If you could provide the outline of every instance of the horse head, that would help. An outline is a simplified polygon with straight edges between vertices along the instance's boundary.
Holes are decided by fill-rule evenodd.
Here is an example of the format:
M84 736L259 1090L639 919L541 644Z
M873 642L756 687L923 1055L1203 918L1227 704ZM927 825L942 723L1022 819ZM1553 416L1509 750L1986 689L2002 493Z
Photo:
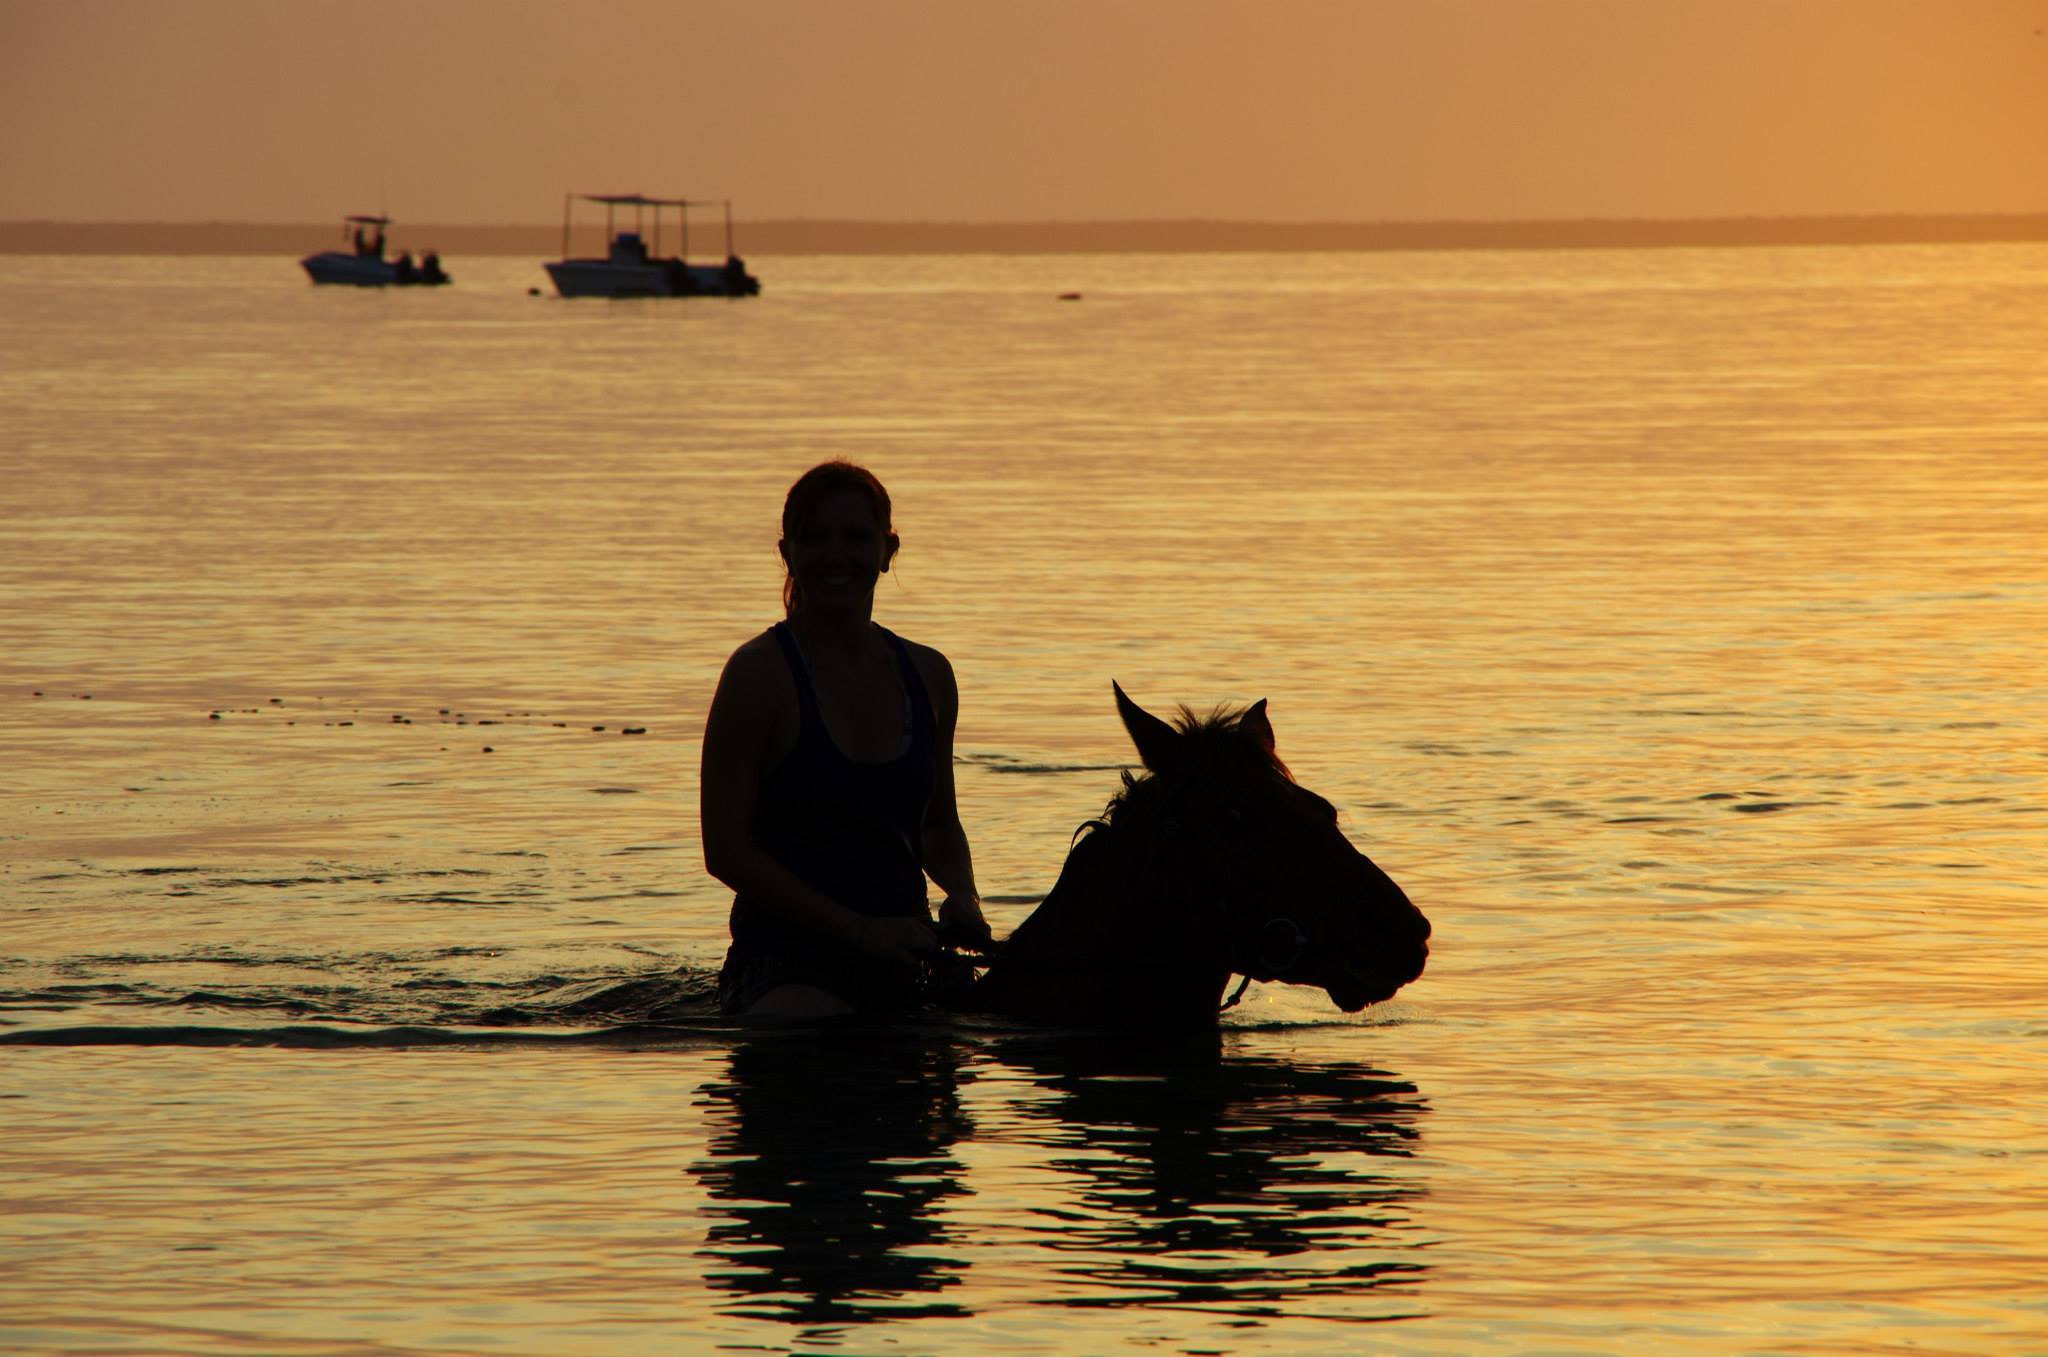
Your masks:
M1191 915L1174 924L1193 933L1211 930L1228 971L1255 979L1323 988L1338 1008L1351 1013L1391 996L1425 968L1430 924L1396 883L1346 838L1332 803L1296 782L1278 756L1265 702L1201 719L1183 707L1177 726L1146 713L1113 683L1117 707L1147 774L1130 776L1103 818L1113 831L1145 837L1176 908Z

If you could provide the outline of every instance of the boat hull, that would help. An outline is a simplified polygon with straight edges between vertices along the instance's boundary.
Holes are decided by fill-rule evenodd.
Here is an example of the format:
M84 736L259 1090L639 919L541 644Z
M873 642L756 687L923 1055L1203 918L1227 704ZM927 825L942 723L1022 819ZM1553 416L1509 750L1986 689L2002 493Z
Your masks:
M618 262L595 258L555 260L544 265L560 297L640 297L711 296L733 297L757 295L760 284L741 267L685 263L676 259L641 262Z
M390 262L371 256L361 256L346 252L330 251L307 256L300 263L314 283L361 286L366 287L391 285L395 281L396 269Z
M435 277L422 276L418 271L410 279L401 279L394 262L371 255L359 255L342 251L330 251L307 256L299 262L314 283L364 287L441 285L452 280L445 274Z

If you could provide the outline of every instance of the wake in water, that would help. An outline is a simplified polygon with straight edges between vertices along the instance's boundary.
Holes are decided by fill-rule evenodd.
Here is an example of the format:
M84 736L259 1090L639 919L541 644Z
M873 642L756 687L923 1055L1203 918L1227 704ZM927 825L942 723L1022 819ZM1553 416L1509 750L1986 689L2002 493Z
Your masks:
M630 973L567 974L552 970L521 979L501 980L461 974L460 963L501 955L494 949L456 947L420 952L305 956L198 950L175 954L82 956L38 968L39 977L7 976L26 969L24 963L0 963L0 976L18 980L0 990L0 1044L129 1044L338 1046L472 1043L485 1039L530 1039L545 1032L557 1040L652 1024L699 1024L717 1020L716 972L672 965Z

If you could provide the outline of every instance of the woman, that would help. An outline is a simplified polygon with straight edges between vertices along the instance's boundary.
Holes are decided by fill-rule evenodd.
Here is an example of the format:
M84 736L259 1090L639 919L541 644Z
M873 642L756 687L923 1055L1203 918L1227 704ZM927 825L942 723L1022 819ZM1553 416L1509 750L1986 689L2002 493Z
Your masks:
M782 515L785 620L736 649L723 670L708 716L703 744L700 815L707 870L736 891L731 918L732 943L719 984L723 1011L753 1017L800 1018L901 1012L917 1003L919 969L939 945L926 901L926 875L945 892L937 929L969 947L988 941L955 797L952 750L959 698L951 666L940 652L901 639L871 620L876 585L899 549L887 491L866 469L837 460L810 469L788 492Z

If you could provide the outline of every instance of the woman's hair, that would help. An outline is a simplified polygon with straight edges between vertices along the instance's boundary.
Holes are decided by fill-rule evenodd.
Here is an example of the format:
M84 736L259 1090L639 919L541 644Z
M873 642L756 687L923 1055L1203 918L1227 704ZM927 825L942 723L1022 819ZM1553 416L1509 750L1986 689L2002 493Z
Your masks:
M892 558L896 548L890 496L878 478L865 468L848 461L835 459L815 466L800 476L787 493L781 517L781 531L784 542L795 539L822 501L836 492L851 491L865 496L872 507L877 525L888 542L889 554ZM787 567L782 593L786 615L793 612L798 594L797 580Z

